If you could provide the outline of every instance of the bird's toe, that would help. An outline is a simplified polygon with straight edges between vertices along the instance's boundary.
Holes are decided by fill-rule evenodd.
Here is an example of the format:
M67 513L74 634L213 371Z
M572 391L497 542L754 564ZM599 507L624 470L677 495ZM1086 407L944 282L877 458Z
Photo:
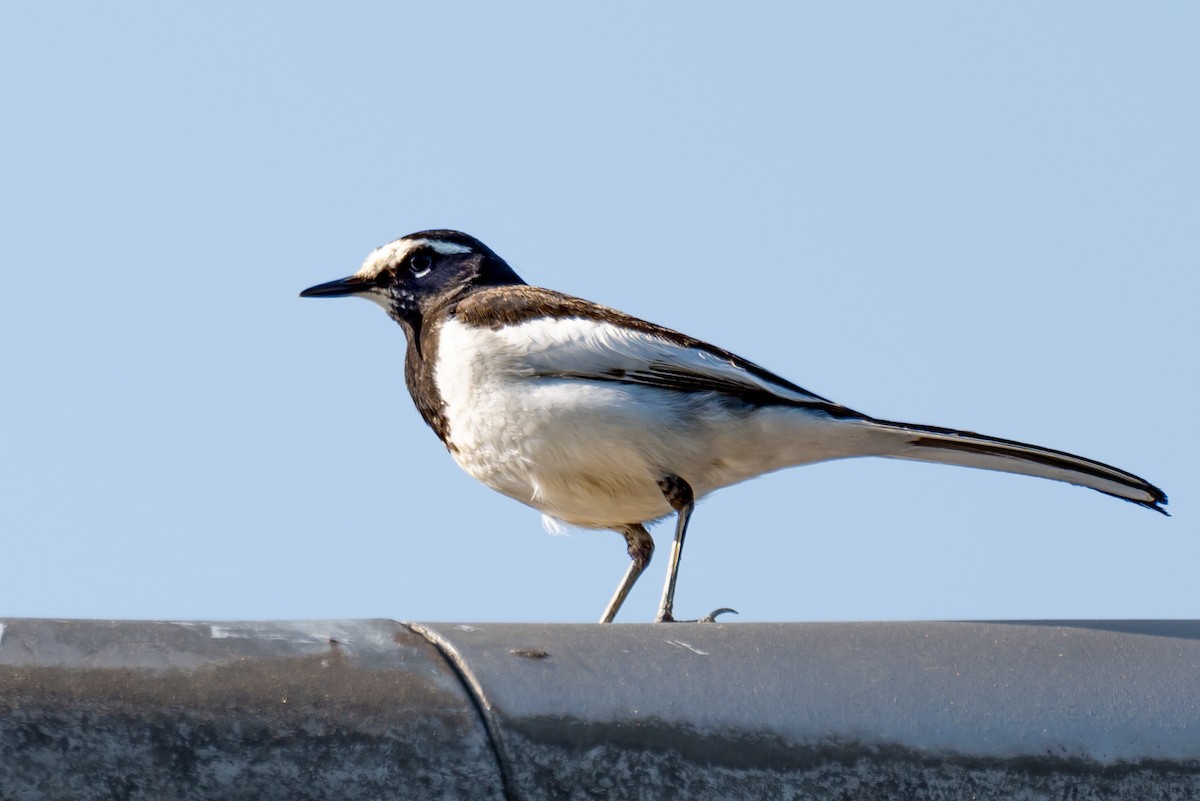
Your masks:
M717 622L717 617L723 614L731 613L736 615L739 614L735 609L725 607L721 607L711 612L697 621L701 623L710 623Z
M707 615L701 618L693 620L677 620L670 613L661 614L655 619L654 623L710 623L717 622L717 617L727 613L738 614L737 610L731 608L723 607L711 612Z

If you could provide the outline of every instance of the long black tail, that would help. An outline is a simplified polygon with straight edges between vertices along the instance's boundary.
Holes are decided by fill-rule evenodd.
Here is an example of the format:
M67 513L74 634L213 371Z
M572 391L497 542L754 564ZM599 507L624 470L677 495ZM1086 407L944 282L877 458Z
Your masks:
M1162 490L1136 475L1096 461L1068 453L1038 446L959 430L871 419L870 425L887 434L893 446L879 456L956 465L1048 478L1082 486L1138 504L1166 515L1167 496Z

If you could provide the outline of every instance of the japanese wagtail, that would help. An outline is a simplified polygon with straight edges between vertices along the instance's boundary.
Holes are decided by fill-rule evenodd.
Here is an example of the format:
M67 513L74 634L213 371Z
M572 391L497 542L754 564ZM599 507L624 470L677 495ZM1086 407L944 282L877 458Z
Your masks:
M950 464L1042 477L1084 486L1166 514L1164 492L1130 472L1065 452L959 430L879 420L832 402L721 348L595 303L526 284L503 259L474 237L452 230L428 230L402 237L372 252L355 275L304 289L302 297L360 296L378 304L401 326L407 338L405 380L417 409L465 472L495 490L540 511L551 522L618 531L624 536L631 562L600 621L611 622L655 551L645 524L676 513L675 536L657 622L673 621L673 597L683 542L696 500L718 489L782 468L850 457L873 456Z

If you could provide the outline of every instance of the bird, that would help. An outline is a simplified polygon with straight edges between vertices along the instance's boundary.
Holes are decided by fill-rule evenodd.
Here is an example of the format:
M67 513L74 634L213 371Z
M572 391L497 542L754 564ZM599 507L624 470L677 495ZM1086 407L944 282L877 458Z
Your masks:
M611 623L653 555L655 545L645 526L675 514L674 537L656 622L674 622L674 595L685 536L697 500L719 489L783 468L845 458L871 456L948 464L1034 476L1080 485L1167 515L1165 492L1130 472L1066 452L962 430L878 419L829 400L722 348L603 305L526 283L500 256L476 238L456 230L436 229L409 234L371 251L355 274L304 289L300 297L360 297L378 304L403 330L407 341L404 370L407 388L418 411L461 468L484 485L541 512L549 524L613 530L623 535L630 562L599 622ZM723 607L699 620L707 623L732 610Z

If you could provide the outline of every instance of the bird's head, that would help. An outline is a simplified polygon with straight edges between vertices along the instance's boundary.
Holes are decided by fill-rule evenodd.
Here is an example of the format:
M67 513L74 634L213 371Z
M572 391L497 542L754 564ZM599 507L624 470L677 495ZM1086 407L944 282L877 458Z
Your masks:
M524 283L504 261L480 241L460 232L448 230L429 230L408 235L376 249L368 255L359 271L351 276L311 287L300 293L301 297L359 296L374 302L400 323L418 329L422 318L432 310L477 288Z

